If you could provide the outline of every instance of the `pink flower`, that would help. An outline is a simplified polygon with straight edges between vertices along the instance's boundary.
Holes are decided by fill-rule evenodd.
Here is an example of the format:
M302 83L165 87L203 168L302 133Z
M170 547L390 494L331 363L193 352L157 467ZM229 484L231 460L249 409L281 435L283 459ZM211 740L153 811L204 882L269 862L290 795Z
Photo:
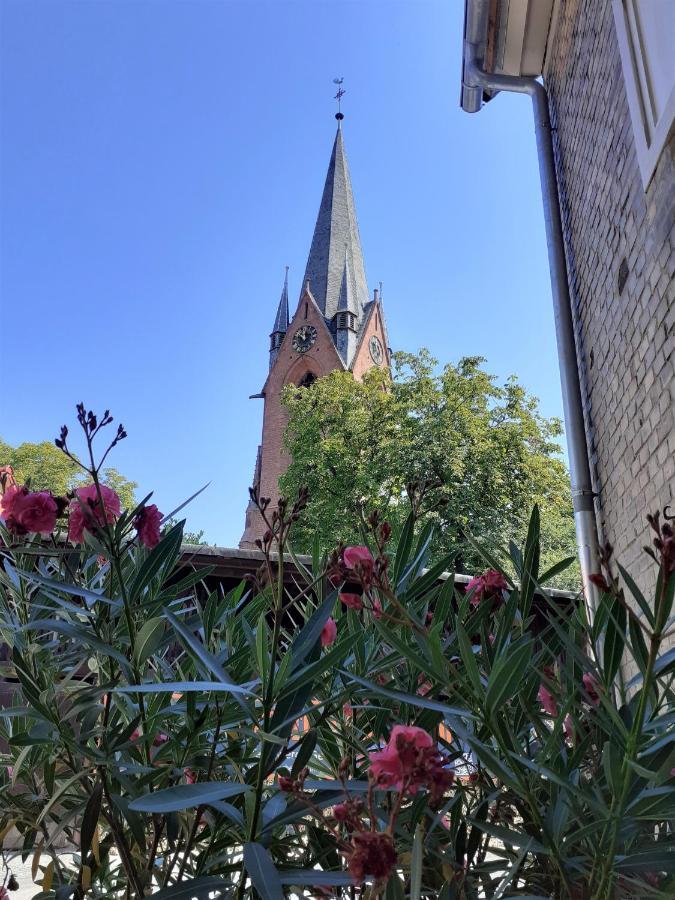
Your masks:
M347 800L336 805L333 810L333 815L336 821L345 827L348 832L357 831L362 831L362 824L361 815L363 808L363 801L356 798L348 798Z
M382 607L380 599L376 597L372 601L372 614L375 619L381 619L382 613Z
M333 618L329 617L323 627L320 638L322 648L332 645L335 641L337 636L337 626Z
M160 542L160 527L163 516L156 505L152 504L143 508L134 521L134 526L138 533L139 540L142 545L150 549L155 547Z
M675 777L675 767L672 767L670 771L670 777Z
M429 610L426 614L425 621L426 625L431 625L433 621L434 615L433 616L433 611Z
M9 484L2 495L0 495L0 518L7 520L13 513L13 505L16 499L25 492L25 488L16 484Z
M24 490L14 496L11 505L11 518L26 532L49 535L55 527L58 514L58 505L50 492L41 492L29 493Z
M11 900L10 895L6 888L4 887L0 887L0 900Z
M374 564L374 560L370 551L366 546L352 546L345 548L343 555L343 561L346 568L353 569L358 565L372 568Z
M502 590L508 590L508 585L503 575L495 569L488 569L482 575L473 577L466 586L467 593L473 589L473 594L471 598L471 604L475 606L483 599L490 598L500 600Z
M278 780L280 790L284 792L293 792L296 787L296 780L292 778L287 776L279 775Z
M352 571L360 580L365 587L369 587L372 582L374 567L374 559L369 549L364 546L354 546L345 548L343 555L343 564L346 569Z
M362 883L368 875L373 876L378 883L388 878L396 862L397 858L392 839L387 833L371 832L356 832L352 838L352 846L349 855L348 867L350 874L358 884Z
M542 683L539 688L538 693L538 698L543 708L550 716L555 717L558 715L558 710L557 703L551 692Z
M350 703L347 703L343 704L343 714L348 717L353 716L354 713L353 708Z
M599 693L599 683L593 674L589 673L585 673L582 678L582 680L586 693L591 704L595 706L598 706L600 702Z
M188 784L195 784L197 781L197 773L193 769L189 767L185 767L184 772L185 782Z
M360 595L351 593L340 593L339 598L344 605L349 608L358 611L363 608L363 603Z
M104 485L99 485L103 504L103 508L101 505L96 485L92 484L75 490L76 497L69 506L69 528L68 537L70 541L77 543L84 541L84 530L91 531L97 526L114 523L121 513L121 500L114 490Z
M396 725L392 730L389 741L384 749L370 754L370 775L379 786L392 787L399 791L405 790L413 796L422 785L429 790L433 802L439 799L454 780L454 774L446 767L447 759L436 747L431 735L419 727Z
M348 815L348 808L346 803L338 803L334 808L333 813L334 817L338 822L342 823L347 819Z
M153 746L157 747L169 741L169 736L164 733L158 733L153 740Z
M611 589L604 576L600 573L594 573L589 575L589 579L594 585L598 587L605 592L609 592Z

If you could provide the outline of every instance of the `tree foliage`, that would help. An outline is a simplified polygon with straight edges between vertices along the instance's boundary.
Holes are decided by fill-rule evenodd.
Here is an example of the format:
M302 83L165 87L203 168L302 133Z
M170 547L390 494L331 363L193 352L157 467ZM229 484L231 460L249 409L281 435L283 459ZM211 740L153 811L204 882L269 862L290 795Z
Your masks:
M296 535L299 549L308 550L316 538L325 550L341 540L347 542L358 538L359 523L371 508L378 508L392 524L403 522L412 508L419 526L429 522L436 526L435 554L452 553L461 569L478 563L465 538L467 532L491 543L504 544L507 537L523 539L530 509L537 502L547 527L541 541L545 561L575 555L574 529L568 472L560 457L561 421L541 416L537 400L513 377L501 386L484 370L482 357L468 357L440 369L426 349L417 354L395 353L393 373L374 367L358 382L347 372L335 371L304 390L289 385L283 397L290 416L285 440L293 461L280 482L282 494L291 495L303 484L309 489L309 506ZM577 586L577 572L572 568L564 583Z
M25 442L15 447L0 439L0 465L10 465L14 470L17 480L22 483L29 482L33 490L51 491L55 496L62 496L76 488L84 486L91 482L90 476L71 459L63 453L50 441L35 443ZM138 483L129 480L114 468L109 467L102 470L101 481L117 492L124 508L130 509L135 506L135 491Z

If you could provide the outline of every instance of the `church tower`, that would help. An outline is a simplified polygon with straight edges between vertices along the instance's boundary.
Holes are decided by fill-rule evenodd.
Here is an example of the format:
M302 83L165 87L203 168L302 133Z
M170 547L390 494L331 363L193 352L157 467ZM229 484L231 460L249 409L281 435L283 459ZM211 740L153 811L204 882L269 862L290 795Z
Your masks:
M358 380L373 366L389 366L389 352L381 298L376 289L371 300L368 290L350 177L344 147L341 123L343 115L337 112L338 125L297 307L289 319L288 269L270 337L268 377L259 396L264 399L263 430L255 467L254 484L261 496L271 498L273 509L279 496L278 481L290 462L282 443L287 417L281 402L281 392L288 383L305 386L336 369L351 371ZM240 548L255 549L255 540L262 537L265 527L257 508L249 502Z

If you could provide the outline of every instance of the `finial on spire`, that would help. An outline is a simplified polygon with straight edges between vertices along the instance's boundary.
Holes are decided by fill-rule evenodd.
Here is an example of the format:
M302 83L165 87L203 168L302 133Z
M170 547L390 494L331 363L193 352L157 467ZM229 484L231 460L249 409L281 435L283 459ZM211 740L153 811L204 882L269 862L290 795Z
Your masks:
M337 101L337 105L338 109L335 117L338 121L339 125L344 118L344 116L341 111L341 99L346 92L342 87L344 79L343 77L333 79L334 84L338 85L338 89L334 99L338 100Z

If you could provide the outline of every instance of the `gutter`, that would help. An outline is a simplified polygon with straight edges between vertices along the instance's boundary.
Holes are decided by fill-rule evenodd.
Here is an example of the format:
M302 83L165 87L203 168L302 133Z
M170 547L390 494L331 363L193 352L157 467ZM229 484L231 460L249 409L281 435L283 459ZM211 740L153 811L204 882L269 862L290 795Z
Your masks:
M588 576L600 571L593 491L585 429L582 397L577 360L572 311L568 282L547 94L543 84L531 77L497 75L483 70L486 44L488 0L466 0L461 107L467 112L477 112L481 108L485 92L509 91L529 95L532 100L547 244L562 394L565 428L567 440L575 526L584 593L589 611L592 615L598 607L598 593Z

